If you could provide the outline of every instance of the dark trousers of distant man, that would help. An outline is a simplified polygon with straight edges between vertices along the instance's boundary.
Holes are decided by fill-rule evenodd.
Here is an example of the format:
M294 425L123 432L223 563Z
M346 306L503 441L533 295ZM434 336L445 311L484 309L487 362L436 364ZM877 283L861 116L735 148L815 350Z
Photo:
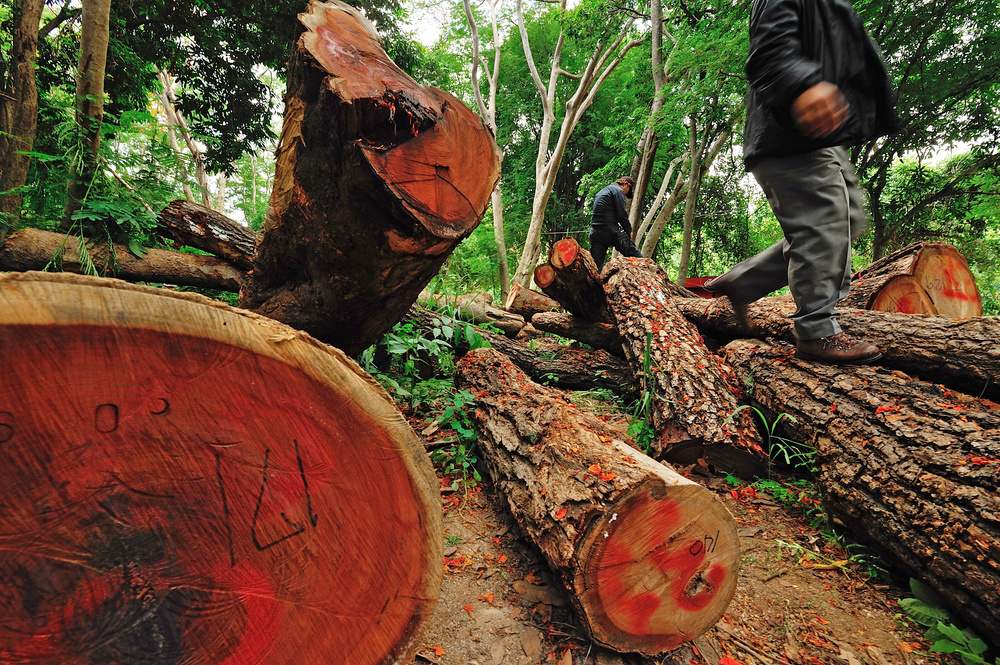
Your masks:
M849 292L852 269L851 243L865 231L868 222L861 190L847 151L840 147L830 147L798 155L762 158L751 166L751 172L763 190L784 233L784 240L735 266L729 272L713 281L711 286L724 292L734 300L750 303L786 285L790 287L797 309L793 317L797 337L801 340L814 340L841 333L835 314L836 303Z
M604 226L599 226L591 228L590 237L591 253L599 270L603 268L609 248L614 247L623 255L629 257L641 257L642 255L631 239L629 232L619 226L617 230Z

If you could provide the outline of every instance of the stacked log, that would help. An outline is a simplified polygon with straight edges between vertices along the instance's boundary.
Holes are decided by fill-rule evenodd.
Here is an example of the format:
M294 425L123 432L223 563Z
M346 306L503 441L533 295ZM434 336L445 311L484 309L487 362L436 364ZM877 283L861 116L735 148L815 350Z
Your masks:
M735 591L740 555L734 520L714 494L643 455L605 423L572 407L562 396L533 383L498 352L486 349L470 352L458 365L458 379L477 397L476 422L481 433L480 446L493 479L525 536L537 545L567 591L580 620L597 643L619 651L658 655L700 635L720 618Z
M851 285L851 292L843 304L857 308L899 313L935 315L957 320L983 316L982 301L974 278L964 257L953 245L922 242L908 246L874 263L856 275Z
M187 245L210 253L245 271L252 268L254 254L258 237L253 230L208 207L181 199L172 202L160 212L158 217L159 229L167 234L179 245Z
M531 324L537 329L581 342L595 348L602 349L619 356L623 355L622 341L614 324L605 322L591 322L560 312L545 312L534 315L531 319Z
M760 475L766 468L766 456L750 412L739 409L739 387L732 370L721 358L709 351L696 327L686 320L672 300L666 286L666 276L651 259L618 259L606 268L608 301L624 344L625 354L644 390L652 399L652 419L657 435L652 448L655 457L688 464L703 456L721 468L745 477Z
M784 412L795 419L783 418L789 437L815 445L819 455L819 482L826 496L828 509L837 522L904 570L934 588L967 624L989 641L1000 643L1000 405L944 389L880 367L839 367L798 360L790 347L774 347L758 341L734 341L724 349L725 357L752 386L749 397L775 414Z
M602 283L601 274L588 251L580 247L576 241L567 237L555 243L550 253L548 262L536 268L534 275L535 283L547 294L575 316L591 322L605 322L612 321Z
M436 308L452 309L463 319L476 324L488 324L500 329L506 336L515 337L526 327L526 321L523 316L495 307L492 303L492 295L488 293L474 293L455 296L443 294L435 294L423 292L418 299L420 303L432 306Z
M544 294L522 286L516 282L512 285L504 306L505 310L522 316L529 321L535 314L559 311L560 306L556 301Z

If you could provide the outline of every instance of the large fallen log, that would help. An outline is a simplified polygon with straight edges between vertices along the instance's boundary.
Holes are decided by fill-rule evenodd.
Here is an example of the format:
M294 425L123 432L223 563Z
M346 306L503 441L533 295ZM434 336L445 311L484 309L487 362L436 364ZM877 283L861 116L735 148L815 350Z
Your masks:
M0 467L0 581L0 663L77 663L85 653L93 663L410 663L417 632L433 606L441 580L442 532L438 484L420 442L381 389L341 352L274 321L194 295L134 286L113 280L44 273L0 275Z
M1000 338L1000 317L982 317L957 321L934 316L906 316L893 313L843 308L839 308L839 321L847 334L878 343L884 352L879 364L899 369L932 381L943 383L973 395L986 395L1000 398L1000 353L997 349L997 342ZM743 334L726 299L677 300L673 302L687 318L696 324L703 333L723 339L735 339ZM766 338L771 337L794 343L794 330L790 316L795 310L794 302L788 297L764 298L748 307L748 317L757 337Z
M983 312L981 297L974 278L964 257L954 246L942 243L915 243L879 260L857 274L852 282L850 295L843 301L845 305L865 309L913 314L937 315L951 319L962 319L981 316Z
M488 293L472 293L455 296L446 294L429 293L425 291L420 294L417 302L439 308L451 308L463 319L476 324L488 324L494 326L510 337L516 337L526 325L525 317L496 307L492 303L492 295Z
M123 278L127 280L232 291L239 291L244 273L229 263L212 256L197 255L161 249L146 249L141 259L124 246L105 242L85 241L77 236L28 228L11 233L0 248L0 271L56 270L73 273L87 273L96 270L101 274Z
M537 267L534 273L534 281L544 293L556 301L572 314L589 321L598 322L607 322L612 320L602 284L600 272L590 254L571 238L566 238L555 243L551 250L548 263Z
M714 494L635 450L604 422L575 408L560 395L533 383L501 354L491 349L470 352L458 365L458 382L477 397L476 417L482 451L493 479L525 535L536 544L565 587L581 620L595 641L615 650L657 655L699 636L720 618L735 591L740 555L734 520Z
M535 314L558 311L561 307L556 301L544 294L522 286L514 281L504 305L504 309L529 319Z
M244 270L249 270L252 266L257 239L257 234L251 229L238 223L222 214L202 205L181 199L172 202L158 214L159 229L178 243L196 248L210 253Z
M1000 644L1000 405L961 394L878 367L844 368L798 360L790 347L772 347L761 342L743 340L725 346L725 356L751 385L749 397L775 414L786 413L795 419L784 419L788 437L812 444L818 450L821 484L831 515L859 539L935 589L968 625L995 644Z
M739 387L730 367L706 347L696 327L685 319L675 305L665 284L667 278L651 259L618 259L613 260L606 269L608 302L616 320L627 360L652 402L652 423L657 433L651 449L654 457L677 462L690 463L703 455L719 467L746 477L760 474L766 469L765 456L751 413L738 409L737 391Z
M402 317L457 244L478 225L499 175L499 154L491 134L478 117L454 97L437 89L419 85L392 62L379 44L375 30L358 11L342 3L313 1L299 18L305 29L295 44L289 69L283 129L278 149L274 191L251 275L241 295L241 305L301 329L354 355L367 347Z
M603 322L591 322L560 312L545 312L532 315L531 324L538 330L555 334L584 343L595 348L603 349L619 356L623 355L622 341L614 324Z

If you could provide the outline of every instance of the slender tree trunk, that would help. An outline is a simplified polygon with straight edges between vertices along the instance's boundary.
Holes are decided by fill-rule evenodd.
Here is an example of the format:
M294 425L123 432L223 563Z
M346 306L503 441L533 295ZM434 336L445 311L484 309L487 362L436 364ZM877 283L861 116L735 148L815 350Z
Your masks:
M637 238L640 217L653 168L659 142L655 129L656 119L663 105L663 89L666 82L662 60L662 0L651 0L651 70L654 83L654 94L641 146L639 167L633 177L636 182L629 214L633 240Z
M188 202L195 203L193 192L190 186L190 175L176 135L176 121L173 115L172 105L164 90L160 95L159 100L163 107L165 118L166 118L165 129L170 147L177 159L177 167L178 175L185 198Z
M678 172L673 188L668 198L651 223L642 241L641 251L644 257L651 258L653 255L665 228L685 193L686 181L683 177L683 172Z
M101 132L104 110L104 89L109 38L110 0L84 0L83 5L81 40L76 86L76 118L81 149L80 162L71 168L68 186L68 198L65 210L65 223L69 227L72 215L81 207L97 171Z
M701 156L698 146L698 135L697 120L695 116L691 116L689 148L690 158L690 168L688 176L687 193L685 204L683 234L682 246L677 281L683 287L687 275L690 256L694 216L696 210L698 193L701 182Z
M163 95L166 101L168 118L180 134L191 155L195 165L196 181L201 191L201 204L207 207L213 207L211 199L208 177L203 154L193 137L182 113L177 107L174 80L169 72L160 72L159 77L164 90Z
M16 6L16 25L10 54L11 66L9 86L0 97L0 193L18 188L26 183L30 157L17 153L32 150L37 128L38 97L35 74L35 62L37 57L39 25L45 0L20 0ZM10 228L5 222L16 222L23 197L18 193L0 197L0 215L8 216L7 220L0 219L0 246Z
M498 255L498 266L501 289L501 300L505 302L511 288L506 243L504 232L504 211L501 187L502 183L498 184L491 197L493 220L494 237Z

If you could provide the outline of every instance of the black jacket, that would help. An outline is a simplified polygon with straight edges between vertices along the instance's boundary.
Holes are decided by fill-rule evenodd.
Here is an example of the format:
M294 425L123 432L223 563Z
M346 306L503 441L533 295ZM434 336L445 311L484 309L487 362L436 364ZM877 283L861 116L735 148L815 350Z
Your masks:
M624 193L621 187L614 182L599 191L594 200L592 218L592 230L604 229L617 233L620 228L630 232L630 226Z
M749 169L757 158L805 153L824 147L856 144L895 131L897 124L894 108L895 97L880 51L868 35L860 18L847 0L754 0L750 20L750 48L745 70L749 84L747 96L747 117L744 136L744 159ZM792 103L806 89L822 81L834 83L841 89L850 106L849 116L839 131L820 139L812 139L799 132L792 115Z

